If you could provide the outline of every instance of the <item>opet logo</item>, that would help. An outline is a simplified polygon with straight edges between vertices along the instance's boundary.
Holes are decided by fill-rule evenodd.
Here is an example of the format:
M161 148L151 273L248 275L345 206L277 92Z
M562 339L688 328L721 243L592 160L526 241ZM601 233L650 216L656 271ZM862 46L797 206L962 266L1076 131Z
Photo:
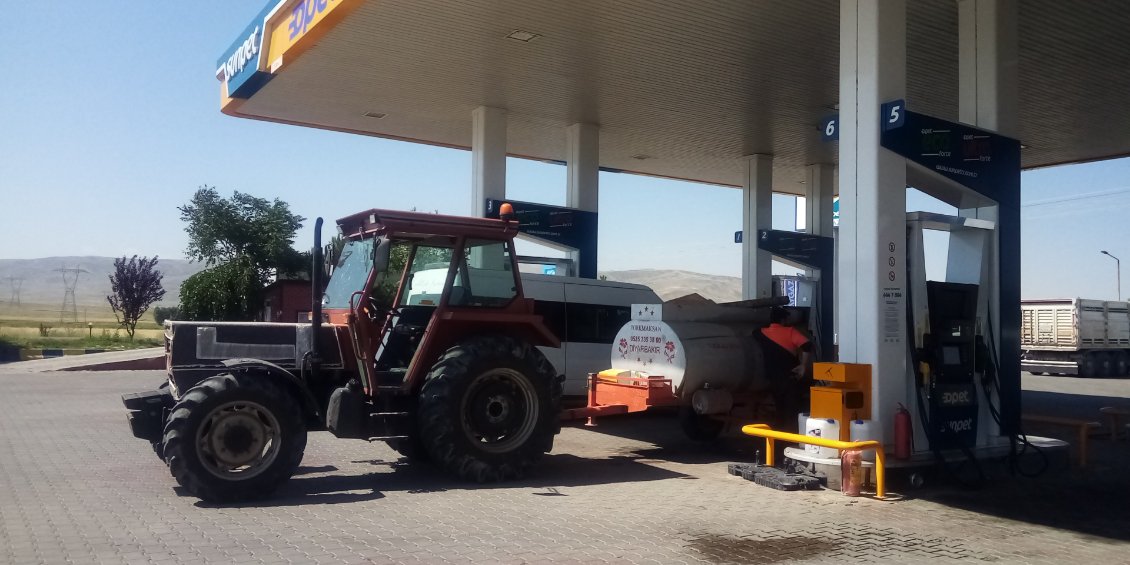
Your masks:
M235 51L228 59L223 67L226 81L230 81L232 77L243 71L245 67L253 58L257 56L259 48L259 35L260 31L257 26L255 29Z
M303 0L296 5L292 11L292 16L288 26L290 32L289 39L292 40L301 35L305 34L308 28L316 17L320 14L326 11L330 3L337 0Z

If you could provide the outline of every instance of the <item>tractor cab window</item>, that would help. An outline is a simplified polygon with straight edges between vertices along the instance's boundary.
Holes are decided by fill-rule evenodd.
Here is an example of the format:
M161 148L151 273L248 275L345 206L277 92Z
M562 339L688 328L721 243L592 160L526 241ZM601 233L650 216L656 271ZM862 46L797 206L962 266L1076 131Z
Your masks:
M368 276L373 264L373 256L374 240L354 240L346 242L335 266L323 296L323 307L332 309L337 308L349 308L350 297L355 292L363 289Z
M405 291L401 296L400 306L438 306L440 302L452 259L454 249L447 247L417 245ZM402 263L407 260L408 254L406 250L401 259Z
M449 299L449 305L497 308L507 306L517 294L516 278L513 271L509 248L505 242L476 240L469 240L464 251L464 260L459 265Z

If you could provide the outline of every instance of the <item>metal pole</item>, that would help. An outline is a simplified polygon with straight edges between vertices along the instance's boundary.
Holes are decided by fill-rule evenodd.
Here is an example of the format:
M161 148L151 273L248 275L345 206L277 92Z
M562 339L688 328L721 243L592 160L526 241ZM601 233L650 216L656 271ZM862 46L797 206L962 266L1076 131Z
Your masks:
M1101 250L1101 253L1110 257L1116 261L1116 273L1117 295L1117 300L1121 302L1121 293L1120 270L1120 262L1119 258L1105 250Z

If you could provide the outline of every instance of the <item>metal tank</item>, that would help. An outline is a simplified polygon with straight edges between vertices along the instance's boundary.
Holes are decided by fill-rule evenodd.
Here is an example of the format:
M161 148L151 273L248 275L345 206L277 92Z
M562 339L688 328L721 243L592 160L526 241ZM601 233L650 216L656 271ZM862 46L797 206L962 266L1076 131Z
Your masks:
M762 349L753 334L768 323L768 307L777 299L751 301L721 305L702 299L678 299L661 304L633 306L632 318L617 334L611 353L611 367L616 370L641 372L670 379L679 398L688 398L697 391L706 388L731 392L760 392L770 386L766 374Z

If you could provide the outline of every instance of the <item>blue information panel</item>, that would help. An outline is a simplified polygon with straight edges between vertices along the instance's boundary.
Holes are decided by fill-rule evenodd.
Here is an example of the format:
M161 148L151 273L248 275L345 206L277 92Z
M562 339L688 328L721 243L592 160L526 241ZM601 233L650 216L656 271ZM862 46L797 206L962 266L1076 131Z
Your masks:
M499 216L498 207L504 202L512 204L518 222L520 232L550 243L579 250L578 276L585 278L597 278L597 251L598 213L565 207L510 200L487 199L485 205L485 217L494 218Z
M995 133L913 112L902 110L902 126L885 129L880 136L882 146L932 171L999 202L1009 203L1013 197L1018 197L1020 161L1019 141Z

